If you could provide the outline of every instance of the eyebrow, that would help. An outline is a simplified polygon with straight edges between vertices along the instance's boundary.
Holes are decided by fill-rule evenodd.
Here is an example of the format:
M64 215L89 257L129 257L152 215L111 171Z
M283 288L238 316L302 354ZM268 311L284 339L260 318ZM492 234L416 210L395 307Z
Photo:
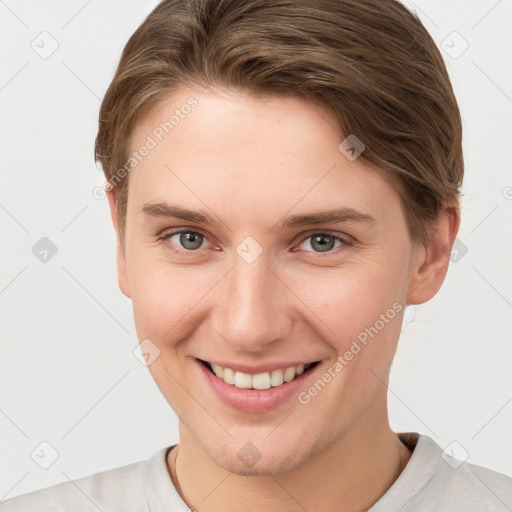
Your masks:
M353 208L345 207L290 216L278 222L273 226L279 225L283 229L308 225L312 225L326 223L339 223L348 221L366 223L373 223L377 220L367 213ZM160 203L146 203L141 207L141 212L153 217L166 217L179 218L187 221L199 223L208 226L215 226L219 222L211 216L204 212L191 210L186 208L162 202Z

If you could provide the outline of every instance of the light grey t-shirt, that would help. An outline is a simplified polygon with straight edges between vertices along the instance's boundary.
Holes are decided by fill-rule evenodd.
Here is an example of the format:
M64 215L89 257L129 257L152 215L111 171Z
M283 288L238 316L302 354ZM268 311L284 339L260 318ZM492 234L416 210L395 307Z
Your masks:
M512 478L474 464L462 463L444 454L440 446L430 437L416 433L398 433L399 438L414 452L399 477L383 496L367 512L467 512L512 511ZM91 475L71 482L65 482L4 501L0 505L0 512L99 512L189 512L189 509L176 490L169 475L166 464L166 456L171 447L164 447L147 460Z

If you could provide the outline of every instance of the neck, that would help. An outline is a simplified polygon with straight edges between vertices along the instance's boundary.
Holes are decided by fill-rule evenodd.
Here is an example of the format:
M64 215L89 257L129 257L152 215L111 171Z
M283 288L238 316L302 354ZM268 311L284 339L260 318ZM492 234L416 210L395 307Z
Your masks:
M204 512L229 512L246 508L249 502L253 510L273 509L288 512L301 512L305 510L346 511L367 511L393 484L405 467L412 454L399 440L389 427L386 404L384 404L385 421L376 422L377 418L382 419L382 410L369 409L346 431L329 446L290 471L285 473L260 476L243 476L228 472L214 463L201 447L192 433L180 421L180 444L169 453L167 464L173 481L182 498L190 508Z

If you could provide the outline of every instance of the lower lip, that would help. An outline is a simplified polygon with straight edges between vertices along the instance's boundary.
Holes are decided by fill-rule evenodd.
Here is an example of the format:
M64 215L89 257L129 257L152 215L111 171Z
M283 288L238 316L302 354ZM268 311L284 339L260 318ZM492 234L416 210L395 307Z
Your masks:
M233 408L246 413L261 413L270 411L277 408L285 403L295 396L305 387L305 383L316 371L321 365L321 363L292 380L277 387L272 387L266 390L246 389L242 389L226 383L208 370L203 363L196 359L195 361L206 380L215 393L224 403Z

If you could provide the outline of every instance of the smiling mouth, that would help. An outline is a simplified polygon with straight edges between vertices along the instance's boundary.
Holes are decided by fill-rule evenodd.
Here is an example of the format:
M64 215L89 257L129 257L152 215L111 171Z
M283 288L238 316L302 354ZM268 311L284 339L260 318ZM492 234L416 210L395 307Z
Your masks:
M321 362L320 361L283 368L256 374L250 374L241 372L199 359L200 362L214 375L228 384L241 389L249 389L264 390L281 386L310 371Z

